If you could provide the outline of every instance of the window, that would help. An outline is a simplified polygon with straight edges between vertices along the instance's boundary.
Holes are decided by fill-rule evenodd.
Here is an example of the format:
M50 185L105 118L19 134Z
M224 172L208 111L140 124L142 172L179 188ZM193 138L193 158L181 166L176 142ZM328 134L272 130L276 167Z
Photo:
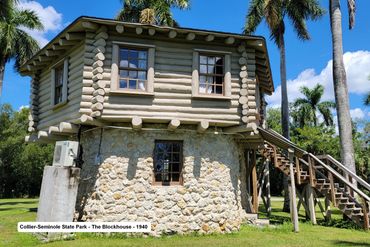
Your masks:
M51 105L54 106L58 106L63 104L67 102L68 92L68 71L69 61L67 57L52 67L51 74Z
M136 49L130 48L120 48L119 71L119 88L121 89L146 90L147 74L147 67L148 57L147 59L148 54L147 50Z
M182 159L182 141L155 141L154 158L154 180L155 184L168 185L176 184L180 184L182 179L182 168L183 164Z
M210 99L231 100L231 52L222 51L218 51L199 49L194 49L193 54L192 79L192 96L196 99Z
M54 89L55 93L54 98L54 105L56 105L63 102L63 80L64 66L62 65L56 68L55 69L55 76Z
M208 55L200 54L199 59L199 94L218 94L223 95L224 81L224 57L222 56Z
M154 89L154 61L155 51L154 46L145 44L140 44L121 42L117 42L113 42L112 56L111 79L111 93L140 94L153 95Z

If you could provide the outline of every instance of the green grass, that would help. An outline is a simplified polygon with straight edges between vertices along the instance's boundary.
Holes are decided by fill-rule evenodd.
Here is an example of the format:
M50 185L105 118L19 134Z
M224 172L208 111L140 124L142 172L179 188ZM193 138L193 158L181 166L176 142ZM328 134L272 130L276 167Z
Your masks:
M317 209L318 220L320 225L312 226L309 222L305 222L303 209L299 211L300 219L300 233L292 233L292 226L289 220L289 214L281 212L282 200L275 197L272 203L273 212L272 223L274 223L273 227L263 228L258 228L250 226L242 226L240 232L229 234L217 234L200 236L194 234L186 236L180 236L176 235L157 238L148 237L144 238L126 237L121 234L109 236L89 234L77 234L75 240L63 241L59 241L48 243L41 243L33 235L25 233L18 233L16 229L18 221L34 221L36 216L37 199L0 199L0 246L76 246L80 247L87 246L158 246L162 247L171 246L283 246L370 246L370 233L357 228L351 224L343 221L339 211L334 210L332 223L325 223L321 214ZM262 218L265 214L261 213Z

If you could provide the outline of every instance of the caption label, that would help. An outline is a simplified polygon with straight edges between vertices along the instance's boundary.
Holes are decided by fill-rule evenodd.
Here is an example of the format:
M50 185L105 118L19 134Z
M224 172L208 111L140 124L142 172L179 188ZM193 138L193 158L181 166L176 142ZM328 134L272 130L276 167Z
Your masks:
M148 222L18 222L18 232L74 232L119 232L134 233L151 232L151 224Z

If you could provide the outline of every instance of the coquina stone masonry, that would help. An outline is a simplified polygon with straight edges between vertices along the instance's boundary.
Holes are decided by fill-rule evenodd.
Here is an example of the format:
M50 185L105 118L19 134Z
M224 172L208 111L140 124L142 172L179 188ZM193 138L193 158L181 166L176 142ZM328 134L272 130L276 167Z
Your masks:
M196 231L202 233L229 232L238 230L245 217L241 204L239 148L231 136L210 134L197 134L193 132L179 130L171 133L165 130L155 131L142 131L138 132L120 129L97 129L83 135L81 142L84 148L84 163L81 174L76 216L78 220L91 221L149 221L152 225L151 235L158 236L164 233L178 233L182 234ZM167 186L153 185L153 155L155 140L183 140L183 185ZM101 163L97 166L95 156L101 154ZM102 137L99 151L100 136Z

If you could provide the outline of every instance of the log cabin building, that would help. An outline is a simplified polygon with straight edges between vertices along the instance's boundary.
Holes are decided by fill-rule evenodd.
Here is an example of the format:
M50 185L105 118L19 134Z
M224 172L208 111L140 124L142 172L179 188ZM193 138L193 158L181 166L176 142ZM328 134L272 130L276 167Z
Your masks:
M185 28L175 28L124 22L108 19L80 17L71 24L21 67L22 74L32 76L28 142L54 142L58 140L78 140L83 150L80 182L76 208L76 220L89 221L148 221L152 223L152 234L199 232L206 233L235 231L254 213L258 211L258 186L256 166L256 154L261 145L268 151L261 152L266 158L274 154L275 165L288 175L285 168L275 164L279 159L282 166L289 162L278 156L274 147L266 148L264 140L268 139L285 149L292 148L299 159L306 153L291 143L265 131L265 95L270 95L274 90L266 43L263 37ZM316 182L296 164L297 183L310 180L311 187Z

